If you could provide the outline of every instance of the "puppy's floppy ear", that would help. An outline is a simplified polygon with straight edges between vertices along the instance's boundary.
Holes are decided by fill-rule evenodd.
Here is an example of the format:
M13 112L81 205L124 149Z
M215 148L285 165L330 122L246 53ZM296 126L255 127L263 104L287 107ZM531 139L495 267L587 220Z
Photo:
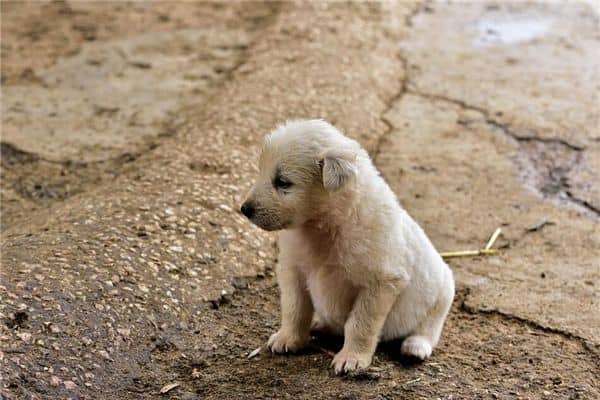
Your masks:
M357 171L355 164L356 158L357 157L356 153L350 150L345 150L329 149L324 152L319 159L319 164L322 170L322 174L323 184L326 190L333 192L337 191L355 178Z

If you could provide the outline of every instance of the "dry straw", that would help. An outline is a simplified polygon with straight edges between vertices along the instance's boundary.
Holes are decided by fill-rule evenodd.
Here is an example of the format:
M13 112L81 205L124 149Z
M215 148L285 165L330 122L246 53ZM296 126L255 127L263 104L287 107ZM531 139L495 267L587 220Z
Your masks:
M500 253L498 249L492 249L492 247L499 236L501 232L501 228L497 228L492 235L486 245L483 249L475 250L468 250L460 251L446 252L440 253L443 258L470 257L471 256L492 255Z

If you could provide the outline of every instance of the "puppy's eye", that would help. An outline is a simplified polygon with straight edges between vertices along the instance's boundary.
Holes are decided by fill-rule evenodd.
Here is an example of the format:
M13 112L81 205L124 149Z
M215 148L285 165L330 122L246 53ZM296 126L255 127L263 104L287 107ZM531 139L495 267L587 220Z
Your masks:
M274 181L273 184L276 189L287 189L289 188L294 184L283 177L277 176Z

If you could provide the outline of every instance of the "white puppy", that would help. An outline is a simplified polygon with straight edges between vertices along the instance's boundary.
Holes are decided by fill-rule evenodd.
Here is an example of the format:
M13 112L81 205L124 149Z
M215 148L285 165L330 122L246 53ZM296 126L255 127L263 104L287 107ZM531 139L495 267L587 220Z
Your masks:
M437 343L454 295L453 275L423 231L398 203L394 194L375 168L366 151L355 141L345 136L334 127L323 120L299 120L280 125L266 137L260 158L259 176L241 210L253 223L266 230L281 230L279 237L280 252L277 273L281 296L282 321L280 330L269 338L268 345L276 353L298 350L308 342L310 327L323 328L344 335L344 346L332 361L337 374L369 366L378 341L406 337L401 346L402 354L424 359L428 357Z

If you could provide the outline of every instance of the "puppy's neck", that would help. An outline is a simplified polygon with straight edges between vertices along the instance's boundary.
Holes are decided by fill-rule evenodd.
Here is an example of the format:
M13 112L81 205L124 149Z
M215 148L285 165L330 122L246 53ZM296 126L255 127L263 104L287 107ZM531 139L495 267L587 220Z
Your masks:
M327 198L319 202L320 207L315 210L315 215L304 224L303 228L313 233L326 234L333 239L343 232L345 226L356 223L357 215L357 195L355 187L349 187L340 192L329 194Z

